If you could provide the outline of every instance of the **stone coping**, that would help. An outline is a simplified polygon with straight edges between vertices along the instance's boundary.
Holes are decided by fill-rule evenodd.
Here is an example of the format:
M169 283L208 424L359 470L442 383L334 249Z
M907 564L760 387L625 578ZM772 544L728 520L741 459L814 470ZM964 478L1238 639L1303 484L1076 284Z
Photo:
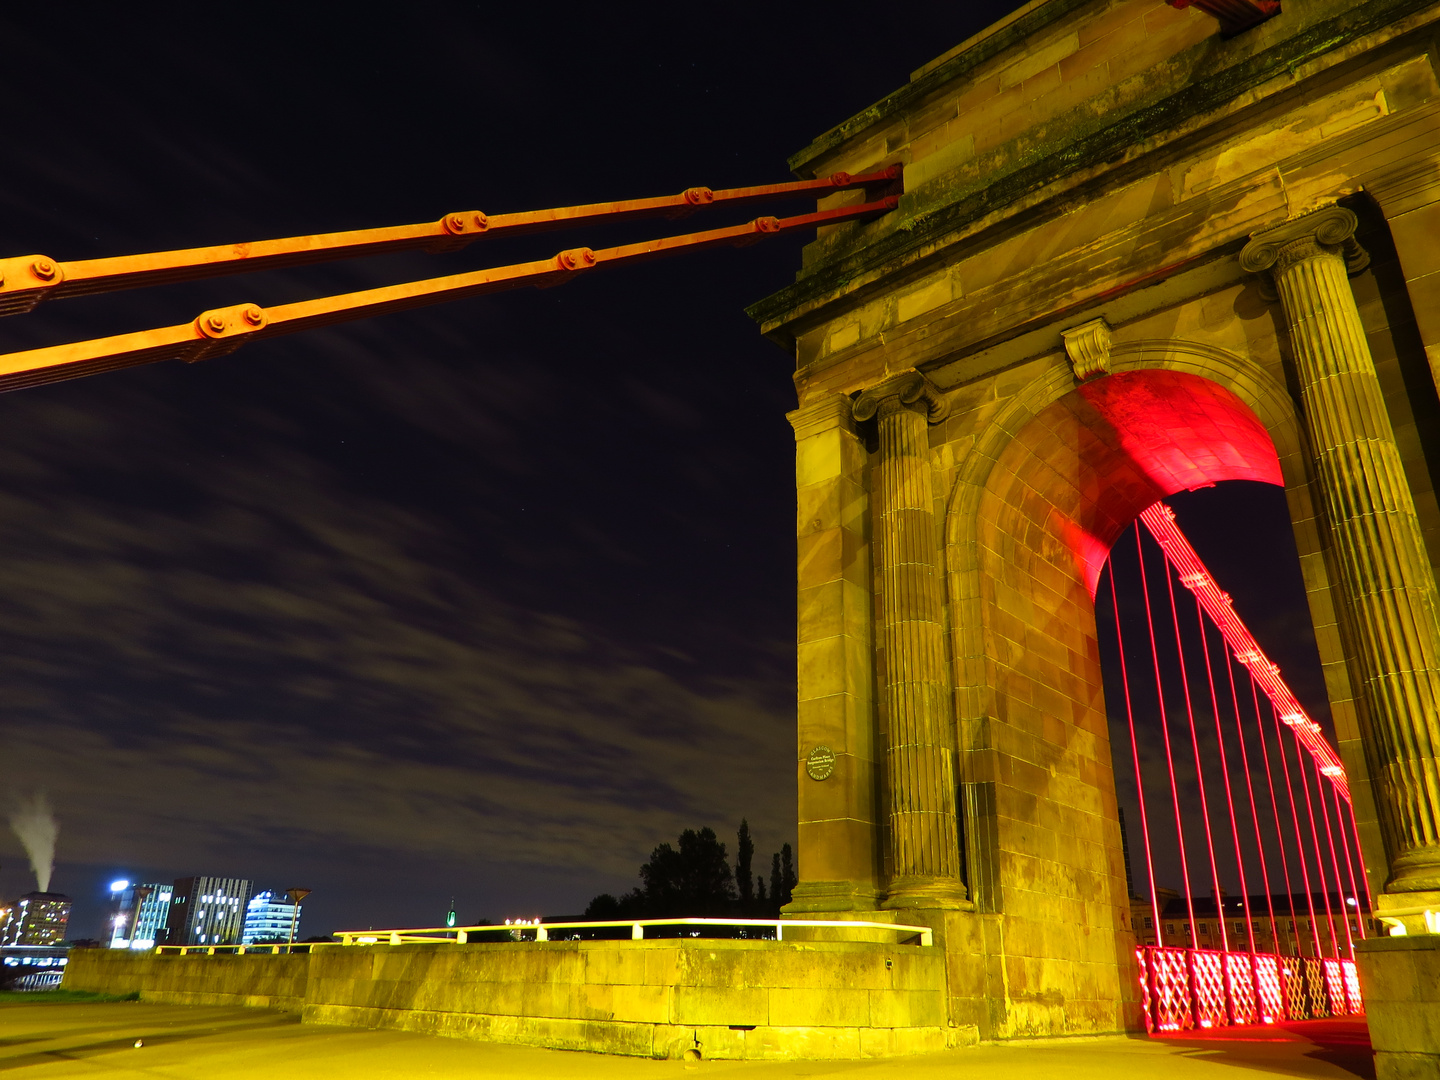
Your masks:
M1374 953L1440 950L1440 935L1432 934L1372 937L1353 942L1356 953Z

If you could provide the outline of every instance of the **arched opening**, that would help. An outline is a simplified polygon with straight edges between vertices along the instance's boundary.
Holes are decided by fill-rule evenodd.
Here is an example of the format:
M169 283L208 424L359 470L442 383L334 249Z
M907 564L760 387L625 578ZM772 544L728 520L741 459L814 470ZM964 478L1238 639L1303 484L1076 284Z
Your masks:
M1094 608L1095 589L1112 544L1148 505L1178 492L1236 479L1283 485L1282 456L1270 431L1279 428L1293 438L1293 415L1277 386L1268 426L1236 391L1198 372L1208 365L1177 363L1164 367L1131 367L1061 392L1055 378L1037 392L1054 394L1007 430L988 471L952 503L950 546L962 774L972 790L966 801L967 852L977 904L1005 915L1009 1012L1006 1026L1015 1034L1140 1025L1118 809ZM973 547L962 542L966 499L973 508Z
M1296 617L1305 607L1304 583L1286 536L1284 499L1270 486L1233 482L1156 504L1113 547L1095 604L1121 819L1131 928L1139 948L1147 1025L1153 1032L1348 1015L1363 1010L1355 967L1355 942L1366 936L1369 898L1358 849L1350 786L1335 754L1315 642ZM1206 543L1194 545L1179 522L1201 524ZM1196 547L1221 558L1212 574ZM1237 590L1233 600L1218 581Z
M1233 392L1211 380L1183 371L1151 369L1116 373L1083 384L1036 415L1012 443L999 463L1010 470L1005 487L992 489L997 498L1011 503L1033 523L1041 516L1064 541L1092 596L1109 550L1122 531L1149 505L1170 495L1227 480L1249 480L1284 485L1274 442L1255 413Z

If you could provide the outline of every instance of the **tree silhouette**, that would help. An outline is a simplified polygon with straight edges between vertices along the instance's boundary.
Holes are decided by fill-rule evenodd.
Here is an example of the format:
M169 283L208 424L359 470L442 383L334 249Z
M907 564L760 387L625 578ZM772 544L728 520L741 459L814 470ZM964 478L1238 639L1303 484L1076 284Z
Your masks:
M749 910L753 907L755 898L754 889L755 878L752 869L754 846L750 833L747 820L742 818L737 835L737 856L735 872L735 878L739 900L742 910Z
M725 844L719 842L713 830L707 827L698 831L686 830L680 835L678 851L667 843L656 846L649 861L640 868L645 906L651 917L720 916L730 913L735 897Z
M772 858L769 888L763 876L753 873L754 846L747 820L742 819L737 836L737 858L733 875L728 862L726 847L709 827L681 832L676 845L664 842L653 849L650 859L640 867L641 886L619 897L604 892L588 903L583 916L588 920L602 921L651 918L726 917L776 918L782 905L789 903L796 883L791 845L787 842Z
M793 890L797 882L793 867L793 855L790 843L785 843L780 851L772 855L769 896L771 909L778 913L787 904L791 902Z

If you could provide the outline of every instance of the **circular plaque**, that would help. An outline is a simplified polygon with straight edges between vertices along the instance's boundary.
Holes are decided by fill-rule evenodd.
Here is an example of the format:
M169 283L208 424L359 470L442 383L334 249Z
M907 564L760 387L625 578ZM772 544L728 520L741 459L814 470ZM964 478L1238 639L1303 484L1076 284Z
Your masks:
M836 754L831 748L825 745L816 745L806 757L806 771L811 780L822 781L826 779L833 773L836 762Z

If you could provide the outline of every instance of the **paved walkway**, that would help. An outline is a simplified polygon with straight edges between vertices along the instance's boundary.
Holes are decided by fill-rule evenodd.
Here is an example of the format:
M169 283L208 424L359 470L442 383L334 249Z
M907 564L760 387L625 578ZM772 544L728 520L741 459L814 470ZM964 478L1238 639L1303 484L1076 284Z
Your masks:
M520 1078L618 1078L713 1077L719 1080L844 1077L848 1080L1034 1080L1202 1080L1248 1080L1247 1075L1374 1080L1363 1021L1315 1021L1278 1028L1230 1029L1230 1037L1143 1039L1110 1038L981 1047L900 1061L842 1062L662 1062L477 1043L396 1032L304 1025L276 1012L228 1007L180 1007L128 1002L103 1004L0 1004L0 1072L6 1080L46 1080L65 1077L127 1077L148 1080L252 1080L267 1076L327 1080L380 1080L425 1077L513 1080Z

